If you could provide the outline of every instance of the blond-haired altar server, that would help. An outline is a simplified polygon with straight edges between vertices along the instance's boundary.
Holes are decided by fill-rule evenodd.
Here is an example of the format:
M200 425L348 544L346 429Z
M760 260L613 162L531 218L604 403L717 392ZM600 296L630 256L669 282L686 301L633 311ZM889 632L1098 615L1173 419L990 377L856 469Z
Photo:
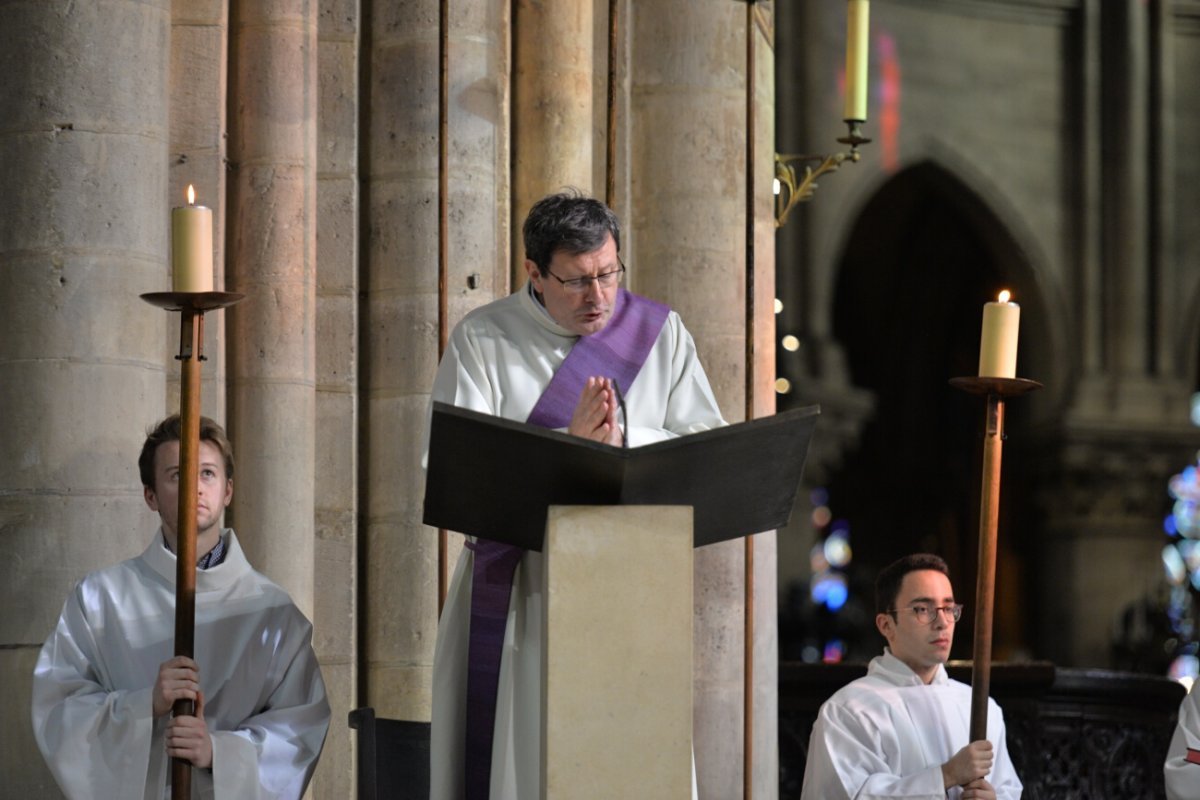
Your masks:
M85 576L68 598L57 625L43 646L34 672L32 714L37 742L59 786L69 798L170 798L171 756L192 762L192 797L237 800L295 799L303 795L321 752L331 715L311 639L311 625L284 590L250 567L233 530L218 527L233 490L233 453L220 425L201 418L198 479L194 659L173 656L180 421L175 415L159 423L146 438L138 464L146 502L162 521L143 554ZM196 701L196 715L171 718L171 707L178 698Z

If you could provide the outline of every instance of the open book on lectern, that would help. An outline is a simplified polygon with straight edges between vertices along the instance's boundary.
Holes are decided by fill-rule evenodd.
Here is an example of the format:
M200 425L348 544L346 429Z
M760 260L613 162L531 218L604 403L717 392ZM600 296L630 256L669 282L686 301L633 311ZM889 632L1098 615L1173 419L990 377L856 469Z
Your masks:
M784 526L792 513L819 407L811 406L639 447L619 448L536 426L435 402L432 416L423 518L424 524L541 551L548 509L552 505L691 505L694 510L694 545L701 546Z

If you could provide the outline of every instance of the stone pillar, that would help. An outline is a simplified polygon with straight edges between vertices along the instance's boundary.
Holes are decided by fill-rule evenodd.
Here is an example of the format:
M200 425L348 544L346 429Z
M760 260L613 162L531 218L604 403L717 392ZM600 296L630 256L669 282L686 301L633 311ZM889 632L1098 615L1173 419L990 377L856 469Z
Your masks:
M1105 323L1100 332L1105 367L1115 376L1143 377L1147 367L1147 356L1155 351L1146 344L1153 341L1153 325L1148 317L1152 304L1150 256L1146 246L1149 228L1150 197L1147 191L1149 154L1148 6L1143 4L1105 4L1101 11L1101 112L1104 185L1112 190L1102 193L1101 268L1103 274L1101 302Z
M593 139L594 21L593 0L558 0L552 3L518 0L515 6L513 118L514 158L513 193L513 286L524 284L524 254L519 230L532 204L545 195L571 185L592 196L603 195L603 183L594 187ZM598 145L599 157L603 159L604 145Z
M1168 480L1194 459L1198 438L1194 428L1182 424L1153 431L1129 429L1116 433L1107 429L1074 427L1035 445L1044 455L1032 485L1042 528L1036 577L1039 602L1037 654L1063 667L1111 667L1114 660L1113 639L1122 613L1135 602L1155 595L1162 585L1162 520Z
M228 311L230 366L230 431L238 464L232 515L252 564L286 589L306 615L313 615L315 426L315 375L317 22L316 4L305 0L237 3L231 25L232 120L230 145L231 179L228 287L248 297Z
M6 113L0 144L4 191L0 196L0 403L5 421L0 437L0 543L7 555L0 566L6 601L0 623L0 699L8 723L0 745L0 771L7 796L58 797L57 788L33 741L29 714L32 671L43 639L51 632L69 590L87 572L139 553L157 522L144 505L136 463L145 428L164 411L163 312L139 300L139 293L164 289L167 281L167 87L169 12L167 0L134 3L97 1L89 4L49 2L9 4L0 31L0 105Z
M387 718L430 719L431 673L437 614L437 534L421 523L424 485L421 457L430 393L438 357L438 4L429 0L403 0L374 6L365 58L370 58L363 209L368 229L362 328L364 414L362 446L366 586L362 588L364 622L365 702ZM503 0L474 0L451 5L449 57L449 303L451 327L468 309L507 294L509 203L508 3Z
M1081 376L1059 430L1042 442L1045 478L1038 481L1038 509L1046 534L1038 539L1039 599L1053 611L1039 618L1039 653L1065 666L1108 666L1113 662L1113 621L1134 601L1153 594L1161 577L1161 528L1168 478L1192 460L1195 430L1186 423L1194 369L1171 357L1174 304L1166 299L1172 287L1174 255L1162 237L1170 191L1161 182L1164 159L1171 159L1161 147L1163 132L1154 120L1163 89L1161 37L1162 9L1141 4L1088 4L1083 18L1085 118L1100 134L1084 139L1092 156L1082 179L1085 239L1081 249ZM1146 580L1128 580L1129 574L1153 576Z
M225 237L227 129L226 120L228 77L228 10L226 0L205 0L201 2L171 3L169 206L185 205L187 185L194 185L198 203L213 208L213 243L214 288L221 291L225 285ZM205 315L204 361L201 373L201 412L223 424L226 418L225 312ZM166 409L174 413L180 409L180 369L178 360L178 316L163 320L168 329L162 339L168 386Z
M354 736L345 721L350 710L357 707L358 629L356 625L359 469L359 267L359 86L361 23L359 0L326 0L318 24L318 64L319 68L317 182L316 412L315 519L314 645L327 689L333 719L313 782L315 798L351 798L354 790Z
M637 290L673 305L691 330L726 418L733 422L745 417L745 264L746 6L739 4L698 6L685 0L664 0L653 5L633 4L633 60L630 69L633 140L630 147L633 182L632 224L638 228L637 249L628 264ZM744 544L739 540L696 551L695 750L701 796L740 797L743 783L743 722ZM774 231L770 208L773 142L772 55L760 33L758 40L757 162L756 247L757 368L755 414L772 411ZM756 537L755 752L754 797L774 797L778 790L776 727L775 545L773 533Z

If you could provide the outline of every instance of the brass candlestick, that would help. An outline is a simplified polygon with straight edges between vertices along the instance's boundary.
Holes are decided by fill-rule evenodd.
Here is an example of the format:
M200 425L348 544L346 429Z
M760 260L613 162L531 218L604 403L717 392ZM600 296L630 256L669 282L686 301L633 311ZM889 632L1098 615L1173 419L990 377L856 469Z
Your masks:
M850 144L849 151L835 153L831 155L775 154L775 178L781 187L775 198L776 228L782 227L796 203L809 201L818 187L816 179L824 174L836 171L845 161L858 162L860 158L858 146L873 141L862 136L861 127L863 122L855 120L846 120L849 130L847 136L837 138L838 143ZM805 166L803 177L798 177L793 162L817 163L817 167Z

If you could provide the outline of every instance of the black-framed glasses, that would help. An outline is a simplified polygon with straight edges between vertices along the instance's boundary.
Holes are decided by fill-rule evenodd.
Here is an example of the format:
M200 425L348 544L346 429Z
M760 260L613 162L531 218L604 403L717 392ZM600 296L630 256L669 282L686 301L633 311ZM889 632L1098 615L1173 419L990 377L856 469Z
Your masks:
M930 624L939 613L944 613L951 621L956 622L960 620L964 606L960 604L938 607L930 604L916 603L902 609L892 609L887 612L896 615L902 610L911 610L918 624Z
M603 289L611 288L617 284L625 271L625 266L619 258L619 269L592 276L588 276L571 279L562 279L547 268L547 273L561 284L564 290L573 294L583 294L589 291L593 283L597 284Z

